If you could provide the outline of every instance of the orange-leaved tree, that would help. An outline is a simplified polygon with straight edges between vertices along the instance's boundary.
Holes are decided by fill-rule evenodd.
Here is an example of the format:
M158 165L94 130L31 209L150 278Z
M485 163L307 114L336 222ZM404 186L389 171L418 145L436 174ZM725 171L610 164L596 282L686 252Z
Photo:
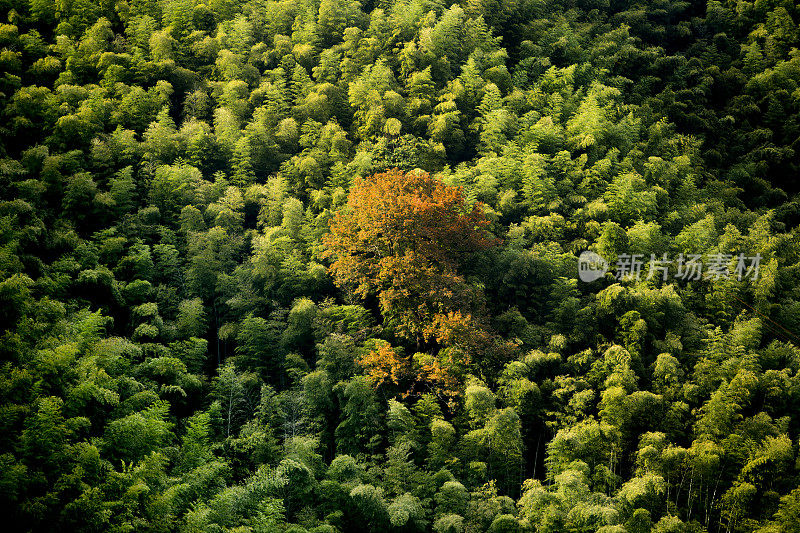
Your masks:
M460 188L449 186L420 171L405 172L392 170L365 178L357 178L352 186L346 206L335 214L331 221L330 232L324 239L327 255L332 259L331 270L336 284L362 298L376 297L386 326L399 337L420 346L427 345L451 346L468 341L477 335L453 335L458 330L483 331L482 292L465 281L462 272L465 260L472 254L495 245L498 241L486 230L489 223L480 206L467 204Z

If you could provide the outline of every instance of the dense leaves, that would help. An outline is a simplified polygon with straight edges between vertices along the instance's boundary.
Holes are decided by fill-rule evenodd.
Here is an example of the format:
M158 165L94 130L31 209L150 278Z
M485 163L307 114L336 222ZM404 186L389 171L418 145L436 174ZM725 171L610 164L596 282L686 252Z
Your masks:
M794 531L800 518L797 408L800 403L800 211L796 176L800 167L800 9L784 0L686 2L471 0L450 4L426 0L119 0L4 0L0 37L0 500L5 529L16 531L276 531L297 532ZM576 257L586 249L602 255L613 270L590 284L577 280ZM656 259L693 257L715 267L687 280L677 268L659 269ZM613 269L632 254L641 254L640 277L615 277ZM738 256L760 257L758 274Z

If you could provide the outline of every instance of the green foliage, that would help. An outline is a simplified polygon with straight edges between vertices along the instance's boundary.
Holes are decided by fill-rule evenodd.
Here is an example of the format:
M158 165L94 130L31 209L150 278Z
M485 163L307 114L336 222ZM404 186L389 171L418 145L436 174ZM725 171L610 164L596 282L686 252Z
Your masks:
M127 0L6 1L0 38L0 505L8 531L403 531L471 532L572 531L795 531L798 522L799 280L800 9L790 1L630 2L356 0ZM451 235L452 280L431 287L419 265L400 271L385 260L404 262L438 242L435 236L390 251L377 249L410 228L444 229L435 200L422 206L410 190L403 214L375 212L381 225L358 237L360 255L348 268L378 265L359 281L362 295L335 285L330 263L331 220L346 221L353 184L375 184L384 176L412 175L424 170L443 198L460 197L459 210L476 214L499 245L476 253L462 254L470 227ZM734 275L686 280L650 265L665 256L723 261ZM576 258L587 249L602 255L612 271L589 285L576 279ZM406 328L426 335L403 335L372 293L389 286ZM643 263L639 279L615 279L612 272L632 253ZM758 276L735 276L740 255L760 257ZM433 313L418 302L459 302Z

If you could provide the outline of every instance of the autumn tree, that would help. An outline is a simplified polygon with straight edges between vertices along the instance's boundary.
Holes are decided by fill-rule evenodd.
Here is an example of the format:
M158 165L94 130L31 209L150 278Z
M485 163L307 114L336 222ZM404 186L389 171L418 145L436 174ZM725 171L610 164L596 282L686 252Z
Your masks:
M473 354L486 349L493 341L485 323L482 292L465 280L466 262L476 252L491 248L497 241L487 232L488 220L483 213L481 204L469 205L460 188L449 186L421 171L404 172L393 170L365 179L356 178L346 205L333 216L330 225L331 232L324 238L327 256L332 259L331 272L338 286L367 301L376 299L386 328L398 337L415 345L418 351L440 349L438 359L423 365L415 357L416 375L424 381L434 383L446 380L441 372L457 371ZM406 372L412 363L385 347L369 353L362 362L374 385L390 379L396 383L400 373ZM431 379L429 368L438 368L438 379Z
M480 312L481 294L466 282L463 273L465 260L470 254L493 246L496 240L487 233L488 221L479 205L467 205L461 189L447 185L420 171L404 173L396 169L364 179L356 179L349 195L347 205L334 216L330 224L331 232L324 239L327 256L333 259L331 270L337 285L364 299L376 296L386 326L392 327L398 336L418 344L444 341L449 317L466 315L477 320Z

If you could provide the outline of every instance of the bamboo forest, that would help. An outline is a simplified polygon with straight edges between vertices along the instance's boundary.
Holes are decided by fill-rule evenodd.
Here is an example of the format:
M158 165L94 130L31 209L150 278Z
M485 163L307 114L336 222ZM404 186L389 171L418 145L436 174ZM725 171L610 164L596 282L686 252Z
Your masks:
M343 533L546 533L794 533L800 529L800 4L792 0L157 0L0 0L0 529L10 532Z

